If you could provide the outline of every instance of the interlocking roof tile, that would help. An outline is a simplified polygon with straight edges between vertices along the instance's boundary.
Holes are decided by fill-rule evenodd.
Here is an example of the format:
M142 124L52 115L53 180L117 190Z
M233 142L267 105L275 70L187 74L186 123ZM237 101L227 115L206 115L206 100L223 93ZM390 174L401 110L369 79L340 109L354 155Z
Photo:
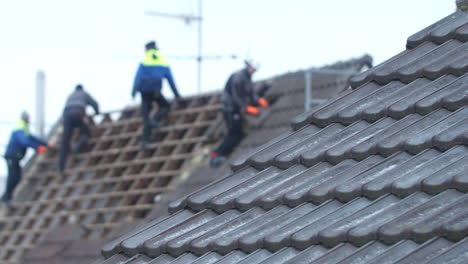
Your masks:
M423 244L418 244L410 240L404 240L392 245L388 245L378 242L373 241L359 247L344 243L338 245L331 249L326 248L319 245L310 247L302 251L290 247L286 247L274 253L267 250L258 250L249 254L236 250L224 256L213 252L198 256L188 253L184 254L179 257L175 258L169 255L165 254L146 262L135 262L138 263L161 264L208 263L222 263L257 264L280 263L294 264L311 263L323 263L350 264L371 263L373 264L386 263L462 263L465 259L464 253L468 244L465 239L457 243L453 243L442 238L436 238L428 241ZM130 258L123 255L115 255L102 263L108 264L113 263L132 263L142 255Z
M199 259L216 253L218 263L460 263L467 262L468 209L467 205L468 165L468 99L466 41L468 14L459 11L410 37L407 44L408 49L378 66L352 78L353 90L345 92L293 119L291 130L244 154L232 163L232 174L176 201L169 206L172 216L161 221L168 227L160 231L160 224L139 229L140 234L151 234L149 239L138 238L139 234L123 237L103 249L104 257L114 256L117 243L127 255L144 254L153 258L167 254L177 258L193 254ZM134 240L145 245L132 252L124 245ZM183 223L170 218L183 213L188 215ZM188 260L179 263L191 263L196 260Z
M467 37L459 32L460 27L466 29L468 20L466 13L458 11L446 17L409 37L407 41L407 48L414 48L426 41L432 41L436 43L442 43L451 39L457 39Z
M393 80L399 80L408 83L416 78L425 77L431 79L435 79L443 75L451 73L457 75L465 73L467 65L466 58L466 44L462 44L466 39L466 30L457 31L457 28L466 24L468 20L465 12L457 11L444 19L442 23L432 25L431 28L427 28L408 38L407 45L408 49L367 72L352 78L351 83L353 87L357 87L369 81L375 81L380 84L385 84Z
M264 248L275 251L288 246L293 246L298 249L304 249L319 243L327 247L334 247L343 242L349 242L356 246L361 246L375 240L379 240L388 244L408 239L418 242L424 242L438 236L451 236L450 232L457 233L459 237L465 236L467 232L466 224L453 225L450 221L464 217L468 213L467 208L463 206L467 198L467 194L450 189L434 196L421 192L417 192L407 197L403 198L393 195L385 195L373 201L365 198L356 198L349 202L343 203L336 200L330 200L319 205L305 203L293 208L284 205L280 205L268 211L255 207L243 212L234 210L227 211L214 218L205 219L206 211L202 211L189 219L181 226L175 225L164 232L158 230L158 226L152 226L140 232L144 234L160 232L159 235L153 235L153 239L145 242L145 246L132 254L145 253L152 257L165 253L176 255L186 251L198 255L202 255L212 251L222 254L226 254L236 249L249 253ZM170 240L168 247L164 250L160 244ZM441 215L452 215L451 219L441 219ZM174 244L184 245L185 249L176 248ZM122 245L126 245L127 240L120 241ZM177 237L176 233L184 234ZM124 253L129 253L125 247ZM214 221L218 217L221 221ZM180 240L185 242L181 244Z

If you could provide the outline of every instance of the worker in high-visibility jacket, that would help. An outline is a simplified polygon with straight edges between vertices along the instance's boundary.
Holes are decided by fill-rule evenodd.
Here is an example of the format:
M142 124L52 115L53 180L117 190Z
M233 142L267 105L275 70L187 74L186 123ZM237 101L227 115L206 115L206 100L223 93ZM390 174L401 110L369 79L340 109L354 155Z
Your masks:
M3 195L1 201L5 203L9 203L13 197L14 190L21 180L22 176L22 170L20 162L26 154L28 148L34 148L40 154L44 153L49 145L47 142L31 134L29 130L29 122L30 118L28 112L22 112L20 120L12 132L4 156L7 164L8 172L6 183L6 187Z
M141 113L144 125L141 146L143 149L150 141L151 129L160 127L163 120L168 116L170 109L170 104L162 94L161 92L163 79L167 80L177 100L181 98L175 83L168 62L161 53L154 41L151 41L145 45L146 52L143 59L138 68L135 78L132 93L132 97L134 98L137 92L140 92L142 102L141 109ZM153 102L157 103L159 108L157 113L151 118L150 117Z
M221 110L227 127L227 134L218 148L211 153L210 165L213 167L218 167L225 161L227 157L241 141L244 136L242 124L242 117L244 114L259 115L260 111L259 107L268 107L267 99L258 97L254 90L254 86L252 80L252 75L259 69L259 62L252 59L245 60L245 68L232 74L227 81L222 97L222 106Z

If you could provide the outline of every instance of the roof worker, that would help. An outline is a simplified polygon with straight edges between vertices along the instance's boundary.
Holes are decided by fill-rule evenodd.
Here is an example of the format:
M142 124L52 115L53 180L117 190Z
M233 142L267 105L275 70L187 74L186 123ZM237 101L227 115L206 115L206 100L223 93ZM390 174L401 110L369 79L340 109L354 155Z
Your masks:
M468 0L456 0L457 9L463 11L468 11Z
M67 157L70 150L70 142L75 128L79 128L79 136L78 141L74 147L72 152L76 153L81 152L91 134L88 126L85 121L86 112L86 108L89 104L94 110L96 115L99 114L99 106L95 99L85 91L81 84L77 84L74 90L67 99L63 113L63 127L58 166L59 172L62 173L66 166Z
M222 108L221 108L227 129L227 134L222 142L216 150L211 153L210 166L214 167L218 167L225 161L227 157L240 142L244 135L242 124L242 119L244 114L255 115L259 115L260 111L259 106L264 107L268 107L268 102L263 98L259 98L255 92L252 77L259 67L259 63L252 59L247 59L245 62L245 68L234 73L230 76L226 84L222 98Z
M29 127L30 117L27 112L22 112L20 120L12 132L4 156L7 164L8 172L5 191L1 199L1 201L8 204L12 200L14 191L21 180L22 176L22 170L20 162L25 156L28 147L36 149L37 153L41 154L46 152L47 147L52 147L52 145L37 137L30 134Z
M161 126L161 122L168 116L171 105L165 98L161 92L163 79L167 80L176 99L180 99L180 95L178 91L172 75L171 70L167 61L158 48L155 41L150 41L145 46L146 51L143 59L138 68L135 78L132 93L132 97L133 99L138 91L141 95L141 113L144 125L141 146L143 149L150 142L151 130L153 128L158 128ZM153 102L157 103L159 108L157 113L151 118L150 117Z

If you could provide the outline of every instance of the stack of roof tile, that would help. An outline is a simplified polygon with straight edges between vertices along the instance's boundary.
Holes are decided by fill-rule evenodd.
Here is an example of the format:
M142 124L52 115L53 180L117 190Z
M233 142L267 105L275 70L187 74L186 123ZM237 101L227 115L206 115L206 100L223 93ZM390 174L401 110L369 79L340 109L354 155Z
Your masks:
M234 173L170 204L171 216L159 218L107 244L102 250L104 258L100 263L168 263L172 264L193 263L270 263L468 263L468 239L468 59L467 55L468 25L468 14L458 11L408 38L406 50L374 68L352 79L353 89L293 119L293 130L287 132L237 159L232 165Z

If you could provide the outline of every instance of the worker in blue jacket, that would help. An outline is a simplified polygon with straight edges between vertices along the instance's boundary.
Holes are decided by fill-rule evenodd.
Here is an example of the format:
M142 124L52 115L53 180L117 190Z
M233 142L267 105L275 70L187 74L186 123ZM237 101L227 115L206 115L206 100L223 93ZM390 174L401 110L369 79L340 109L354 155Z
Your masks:
M145 45L146 52L143 59L138 68L135 78L132 93L132 97L134 98L137 92L140 92L142 101L141 110L144 125L141 145L143 148L149 143L150 139L151 129L160 127L162 121L168 116L170 109L170 104L164 97L161 92L163 79L167 80L177 100L180 99L180 95L175 84L168 62L162 55L155 42L151 41ZM152 109L152 105L154 101L158 104L159 109L152 119L150 115Z
M9 203L12 199L14 190L21 180L22 174L22 170L20 164L20 162L26 154L28 147L36 149L39 154L45 153L48 143L30 134L29 129L29 115L26 111L21 114L21 119L11 134L4 157L6 160L8 169L8 173L5 191L1 199L2 202Z

